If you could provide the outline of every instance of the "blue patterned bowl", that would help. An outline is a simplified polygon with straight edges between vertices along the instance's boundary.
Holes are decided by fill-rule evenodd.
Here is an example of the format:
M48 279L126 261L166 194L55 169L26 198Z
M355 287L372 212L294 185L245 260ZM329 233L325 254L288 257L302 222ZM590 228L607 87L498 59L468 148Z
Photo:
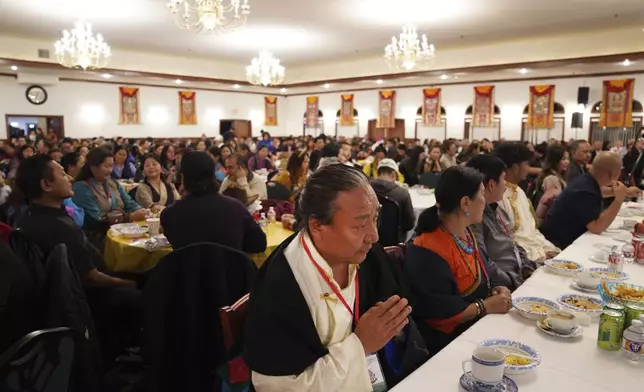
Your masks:
M589 316L593 317L601 315L603 312L603 301L597 298L585 295L579 294L565 294L558 297L557 301L564 307L574 311L586 314ZM584 309L583 306L572 304L576 300L593 303L597 309Z
M537 360L525 365L513 365L505 364L505 374L514 375L523 374L537 367L541 362L541 356L535 349L523 343L506 339L491 339L479 343L478 347L491 347L499 349L505 353L510 355L514 353L520 354L536 358Z
M585 269L592 273L599 274L602 280L602 281L613 282L622 282L630 279L630 275L626 273L612 270L613 269L598 267L591 268Z
M521 316L531 320L539 320L547 317L547 312L551 310L560 310L560 305L553 301L539 297L518 297L513 299L513 307L518 311ZM544 307L543 311L536 309L534 309L540 307Z
M619 303L624 305L629 304L633 304L644 305L644 297L640 300L631 300L625 299L615 296L616 286L623 286L627 288L634 289L639 291L644 292L644 287L632 284L622 283L615 283L609 283L601 284L597 286L599 293L604 302L611 303L609 302Z

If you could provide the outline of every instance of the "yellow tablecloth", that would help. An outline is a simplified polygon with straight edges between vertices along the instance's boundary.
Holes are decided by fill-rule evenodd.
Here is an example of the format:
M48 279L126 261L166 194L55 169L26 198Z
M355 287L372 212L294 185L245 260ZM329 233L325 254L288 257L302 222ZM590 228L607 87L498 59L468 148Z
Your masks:
M104 255L106 264L111 270L119 272L127 272L140 273L156 266L160 259L172 251L171 247L164 248L151 251L131 245L132 240L123 236L114 237L108 230L106 241ZM267 248L265 252L256 254L249 254L250 257L258 267L262 265L271 252L294 232L283 228L281 222L277 222L267 226L266 230L267 238Z

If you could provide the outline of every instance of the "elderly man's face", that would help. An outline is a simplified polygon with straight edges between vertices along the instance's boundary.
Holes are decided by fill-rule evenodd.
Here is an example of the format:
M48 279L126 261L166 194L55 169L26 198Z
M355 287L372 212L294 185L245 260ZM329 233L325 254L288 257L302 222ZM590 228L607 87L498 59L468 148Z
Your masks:
M371 186L363 186L353 190L339 193L334 204L335 210L330 225L315 224L316 220L312 218L311 230L314 243L320 252L332 256L334 260L339 260L344 263L359 264L363 262L372 245L378 241L377 221L379 209L378 200Z

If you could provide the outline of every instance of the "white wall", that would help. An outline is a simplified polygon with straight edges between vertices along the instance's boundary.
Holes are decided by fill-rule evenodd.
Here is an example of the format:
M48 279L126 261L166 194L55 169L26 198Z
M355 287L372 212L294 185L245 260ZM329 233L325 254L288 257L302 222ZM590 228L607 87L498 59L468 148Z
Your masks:
M141 125L118 125L119 117L119 85L115 84L76 82L60 82L56 85L44 86L48 93L48 100L42 105L33 105L26 100L25 93L27 85L18 84L14 78L0 76L0 118L4 119L5 114L36 115L64 115L66 137L115 136L142 137L196 137L204 133L211 137L219 135L219 119L244 119L252 121L253 135L259 135L261 128L275 135L284 134L284 125L282 121L275 127L264 127L264 96L256 94L232 93L208 91L197 91L197 109L198 125L178 125L178 93L179 89L141 86L139 92ZM286 118L286 104L281 96L278 100L278 120ZM4 138L4 132L0 130L0 137Z
M275 136L301 135L307 96L301 95L278 98L278 127L264 127L264 96L256 94L204 91L197 91L198 126L178 125L178 89L140 86L140 111L142 119L142 125L118 125L119 108L118 85L114 84L75 82L61 82L52 86L45 86L49 94L48 102L39 106L30 104L25 97L26 85L19 85L14 78L0 76L0 119L6 114L35 115L64 115L66 135L71 137L114 136L145 137L196 137L205 132L210 137L219 135L219 119L251 119L255 137L263 129ZM520 138L522 113L528 102L528 86L538 84L556 84L555 100L564 106L566 113L564 138L578 137L586 139L589 126L589 111L592 103L601 100L602 80L626 78L630 76L608 77L597 78L577 78L531 81L495 82L495 101L501 111L501 137L511 140ZM473 103L473 84L443 86L442 103L446 111L447 137L463 138L465 109ZM422 101L422 88L397 88L396 117L405 119L406 138L414 138L416 112ZM356 91L354 105L358 112L359 137L367 134L368 120L376 118L378 103L378 90ZM324 134L335 135L336 112L340 107L340 93L319 94L320 100L319 107L324 116ZM590 102L584 117L584 128L576 136L570 126L572 114L577 109L577 89L581 86L590 87ZM644 75L635 75L635 99L644 102Z
M551 84L556 85L555 100L564 106L566 116L564 137L567 139L573 137L586 138L588 133L590 108L593 103L601 100L602 80L636 78L634 98L644 103L644 75L593 78L574 78L531 81L495 82L495 102L501 112L501 137L511 140L520 140L523 111L529 100L529 86ZM447 137L463 138L465 111L473 102L473 84L442 86L442 104L446 111ZM422 102L422 88L397 88L396 117L405 119L405 138L414 138L416 114ZM360 136L366 134L369 120L375 118L378 110L378 94L376 90L355 92L354 104L358 112L360 127ZM320 94L320 108L324 115L325 135L335 135L335 117L341 103L340 93ZM306 96L289 96L286 124L288 130L298 130L301 135ZM575 130L570 128L572 113L577 110L577 93L580 86L590 87L590 97L584 118L584 128L575 135Z

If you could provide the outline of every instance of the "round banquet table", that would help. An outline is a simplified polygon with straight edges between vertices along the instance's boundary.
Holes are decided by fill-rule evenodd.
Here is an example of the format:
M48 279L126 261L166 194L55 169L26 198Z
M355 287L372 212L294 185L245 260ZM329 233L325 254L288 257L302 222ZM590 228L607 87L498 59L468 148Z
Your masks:
M521 392L566 391L603 392L642 391L644 370L624 360L619 352L605 351L597 347L598 320L594 319L590 326L584 327L583 337L569 340L551 337L538 330L535 322L520 317L514 309L504 315L489 315L480 320L422 366L395 387L392 392L432 391L441 392L460 391L459 380L462 374L461 362L471 357L471 353L480 342L488 339L501 338L519 341L532 347L540 353L543 362L534 370L521 376L509 375L517 384ZM573 278L552 274L542 266L521 286L513 293L513 297L537 296L556 301L558 296L567 293L588 294L579 292L570 287ZM575 261L588 268L606 266L588 260L597 250L596 244L619 245L623 244L612 239L610 234L595 235L587 232L562 252L557 258ZM644 285L644 264L625 264L623 271L631 275L627 283ZM616 218L617 223L627 219L643 220L640 216L633 218ZM599 298L599 294L591 295Z
M436 201L434 190L425 189L421 188L410 188L409 191L416 218L426 209L431 207L435 205Z
M142 273L152 268L166 255L172 252L172 248L168 247L149 251L143 248L131 245L134 240L121 236L113 236L110 230L108 231L105 245L104 256L107 267L116 272ZM248 255L259 268L274 249L278 247L283 241L293 234L293 231L283 228L281 222L276 222L266 226L267 244L266 252L255 254ZM145 225L144 221L138 224Z

